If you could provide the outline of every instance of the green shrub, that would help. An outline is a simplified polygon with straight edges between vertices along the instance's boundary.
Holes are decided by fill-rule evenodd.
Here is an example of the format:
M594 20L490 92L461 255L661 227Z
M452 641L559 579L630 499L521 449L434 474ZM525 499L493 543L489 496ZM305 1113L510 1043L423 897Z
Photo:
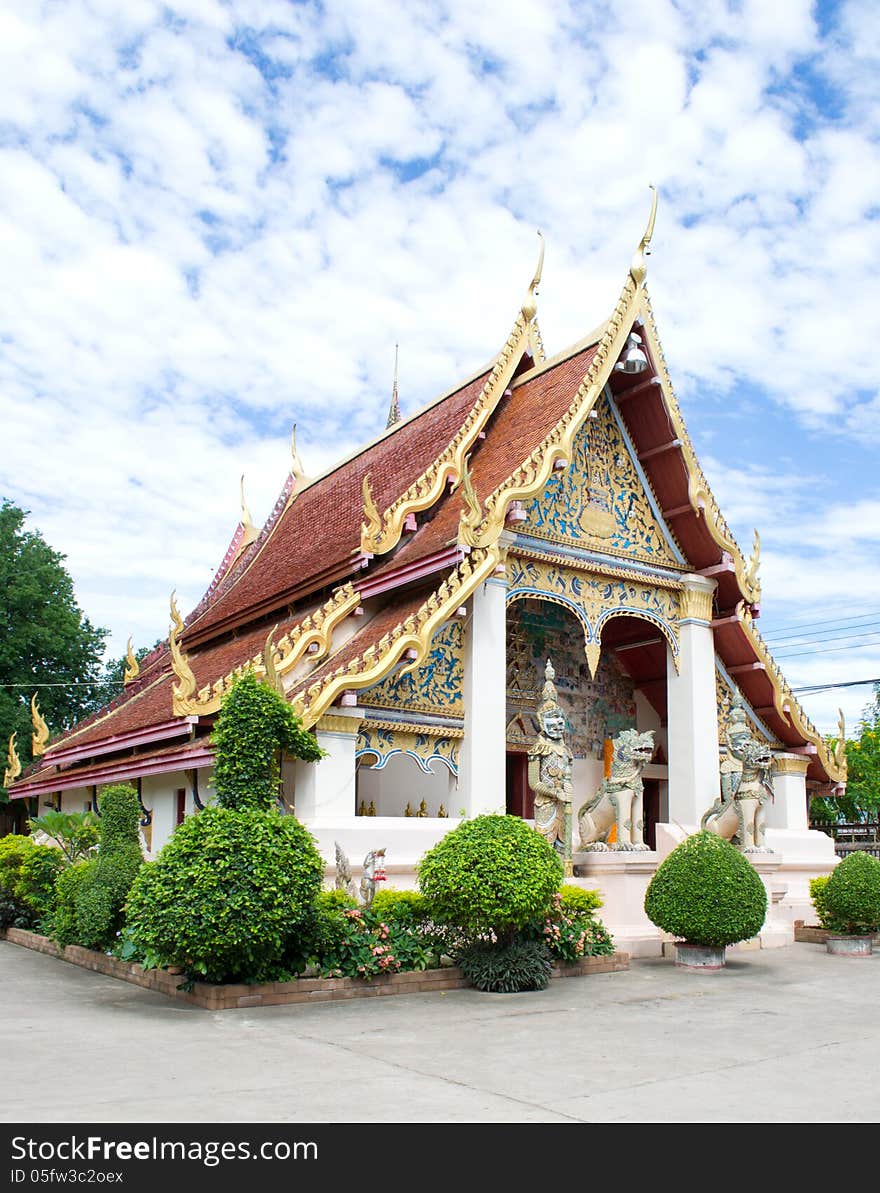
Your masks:
M374 896L371 910L382 919L413 925L423 922L427 916L427 907L425 897L416 891L406 890L382 889Z
M592 909L596 902L602 903L596 892L587 892L575 887L563 887L553 898L550 911L544 920L532 926L527 933L529 939L542 940L554 959L568 963L573 963L587 956L610 955L614 952L613 940L602 922L594 916ZM575 891L580 895L587 895L586 899L566 899L567 891ZM566 910L573 903L579 907L588 906L589 910Z
M690 943L714 947L722 947L754 936L761 930L766 914L767 902L765 888L753 866L729 842L704 830L689 837L668 855L655 874L646 893L645 910L651 921L663 930Z
M306 924L322 883L324 865L311 837L295 818L274 811L244 811L210 806L178 827L155 861L141 870L128 899L128 937L136 949L163 965L180 965L190 974L212 982L272 980L283 967L285 952L296 952L296 936Z
M79 942L76 901L79 887L87 877L97 867L97 859L91 859L68 867L61 871L56 881L56 906L51 920L50 935L61 947Z
M0 931L4 931L8 928L30 929L33 925L34 920L32 914L12 897L4 891L0 891Z
M824 899L832 929L837 932L856 935L871 935L880 929L880 862L869 854L861 851L852 853L839 863L830 876L824 891Z
M565 884L559 888L558 894L560 898L560 910L566 915L588 914L602 907L604 902L598 891L585 889L571 884Z
M562 863L557 853L540 834L519 817L502 815L483 815L460 824L425 854L418 866L419 887L427 902L427 914L440 924L448 924L473 936L494 934L502 942L511 943L517 932L545 915L562 876Z
M281 695L268 685L257 680L252 671L237 680L224 698L212 739L216 752L214 779L217 803L221 808L265 810L275 807L280 791L279 757L281 752L312 762L325 756L314 736L302 728L301 721Z
M435 961L435 956L414 927L403 922L383 919L372 910L353 908L337 913L341 922L341 931L325 950L313 959L323 977L351 977L369 980L377 976L405 971L424 970Z
M54 847L37 843L29 836L10 834L0 840L0 895L4 896L5 905L4 918L9 921L8 926L35 928L53 911L55 900L55 880L64 863L63 854Z
M464 975L473 987L484 992L515 993L546 988L552 972L552 963L549 949L538 940L516 939L503 944L478 941L467 948L459 959L459 965Z
M69 943L76 943L95 950L106 950L115 940L123 924L126 898L143 864L139 840L140 807L135 789L129 784L115 784L102 791L98 855L74 883L75 936ZM64 924L62 930L66 935L71 925L66 911L62 917Z
M309 965L322 963L320 959L340 949L348 931L348 925L343 913L358 907L357 900L340 888L319 892L314 903L305 909L296 933L288 939L280 964L280 970L289 975L301 974Z
M809 889L813 906L816 912L819 923L823 928L830 928L829 915L825 899L825 891L830 875L826 875L811 879L809 883Z

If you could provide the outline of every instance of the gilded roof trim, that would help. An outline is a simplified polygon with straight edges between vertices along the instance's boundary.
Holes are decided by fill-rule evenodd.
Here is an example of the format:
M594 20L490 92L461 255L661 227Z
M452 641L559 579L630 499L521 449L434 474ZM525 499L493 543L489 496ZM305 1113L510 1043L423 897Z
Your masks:
M440 499L448 481L458 486L462 478L467 455L471 452L509 384L525 349L529 348L533 356L543 361L544 351L535 316L528 320L521 312L478 397L451 441L412 484L382 513L378 511L369 493L366 479L364 491L364 520L361 537L361 552L374 555L385 554L396 546L403 532L403 524L408 515L429 509Z
M807 741L816 745L818 759L832 783L845 783L847 776L845 753L842 762L838 762L836 752L832 752L823 736L811 722L787 682L778 664L772 656L755 625L751 614L742 601L736 608L739 622L757 657L765 665L765 672L773 688L775 708L785 724L789 724Z
M688 494L690 505L698 515L703 514L706 526L712 538L720 548L731 556L740 592L748 604L757 604L760 600L761 588L758 576L759 544L757 544L750 559L746 560L721 512L700 465L672 385L647 290L642 287L640 308L653 359L657 368L665 404L673 425L675 437L681 440L681 449L688 475Z
M427 656L433 634L493 572L500 562L501 550L497 545L487 549L476 550L465 557L435 591L416 610L359 655L309 686L300 688L291 701L295 711L301 717L306 728L310 728L344 691L367 688L382 679L408 650L415 651L415 658L408 662L402 673L418 667Z

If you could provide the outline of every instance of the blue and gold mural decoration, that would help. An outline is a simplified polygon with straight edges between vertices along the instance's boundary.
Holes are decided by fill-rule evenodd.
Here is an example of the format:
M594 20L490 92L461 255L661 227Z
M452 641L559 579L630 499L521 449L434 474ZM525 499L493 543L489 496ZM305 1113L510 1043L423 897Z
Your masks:
M401 676L400 669L406 665L404 660L397 670L378 683L360 693L358 702L363 706L449 717L461 717L463 713L463 627L461 621L451 621L440 627L434 635L427 658L421 666Z
M582 637L571 613L549 601L525 598L508 606L507 631L507 742L514 748L529 749L539 730L537 715L547 658L552 658L556 672L555 682L561 706L566 717L568 741L575 757L602 758L604 739L636 725L636 710L633 681L619 666L614 656L600 659L595 676L591 675L584 653Z
M426 727L409 727L404 724L393 726L386 723L372 725L368 721L362 725L358 734L356 746L356 760L368 755L375 759L373 769L384 769L395 756L409 758L426 774L436 773L434 763L442 763L454 776L458 776L458 740L454 737L437 735Z
M510 555L507 562L509 582L508 603L535 596L570 609L581 623L584 636L583 650L592 675L596 676L601 654L601 636L603 627L613 616L634 616L655 625L663 634L670 646L676 670L679 664L679 645L678 624L680 617L681 600L678 590L621 577L581 571L552 562Z
M644 485L607 399L603 398L595 408L598 417L587 419L574 441L572 460L566 468L552 475L541 494L526 507L527 519L520 527L521 533L569 546L578 545L610 554L620 554L656 564L682 566L683 559L673 548L646 495Z

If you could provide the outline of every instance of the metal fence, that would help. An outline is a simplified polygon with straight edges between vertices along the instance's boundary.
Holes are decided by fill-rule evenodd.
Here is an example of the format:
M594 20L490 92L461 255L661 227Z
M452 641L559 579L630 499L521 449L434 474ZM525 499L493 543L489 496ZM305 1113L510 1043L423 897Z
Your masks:
M853 852L867 852L880 859L880 822L870 822L842 823L831 824L820 822L812 822L810 827L825 832L835 840L835 851L838 856L844 857Z

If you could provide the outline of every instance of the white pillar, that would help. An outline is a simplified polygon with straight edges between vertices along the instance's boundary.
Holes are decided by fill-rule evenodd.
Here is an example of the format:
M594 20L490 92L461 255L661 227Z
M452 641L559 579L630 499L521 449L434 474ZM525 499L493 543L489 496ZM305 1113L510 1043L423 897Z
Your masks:
M808 756L790 753L777 753L775 757L772 778L774 799L765 803L766 827L806 831L809 827L806 789L806 773L811 760Z
M698 827L702 816L719 795L720 789L714 641L711 625L713 595L716 585L715 581L691 574L683 577L682 616L679 626L679 668L676 672L671 651L667 648L668 760L668 782L669 818L689 828Z
M303 823L319 820L354 820L356 815L356 775L355 752L358 731L363 719L360 714L352 715L352 709L337 713L330 710L320 718L316 728L317 744L327 752L327 756L316 762L295 761L295 815Z
M462 802L469 816L506 811L506 597L509 584L504 576L495 576L482 584L471 598L471 613L465 638L464 677L465 732L459 756L459 778Z

